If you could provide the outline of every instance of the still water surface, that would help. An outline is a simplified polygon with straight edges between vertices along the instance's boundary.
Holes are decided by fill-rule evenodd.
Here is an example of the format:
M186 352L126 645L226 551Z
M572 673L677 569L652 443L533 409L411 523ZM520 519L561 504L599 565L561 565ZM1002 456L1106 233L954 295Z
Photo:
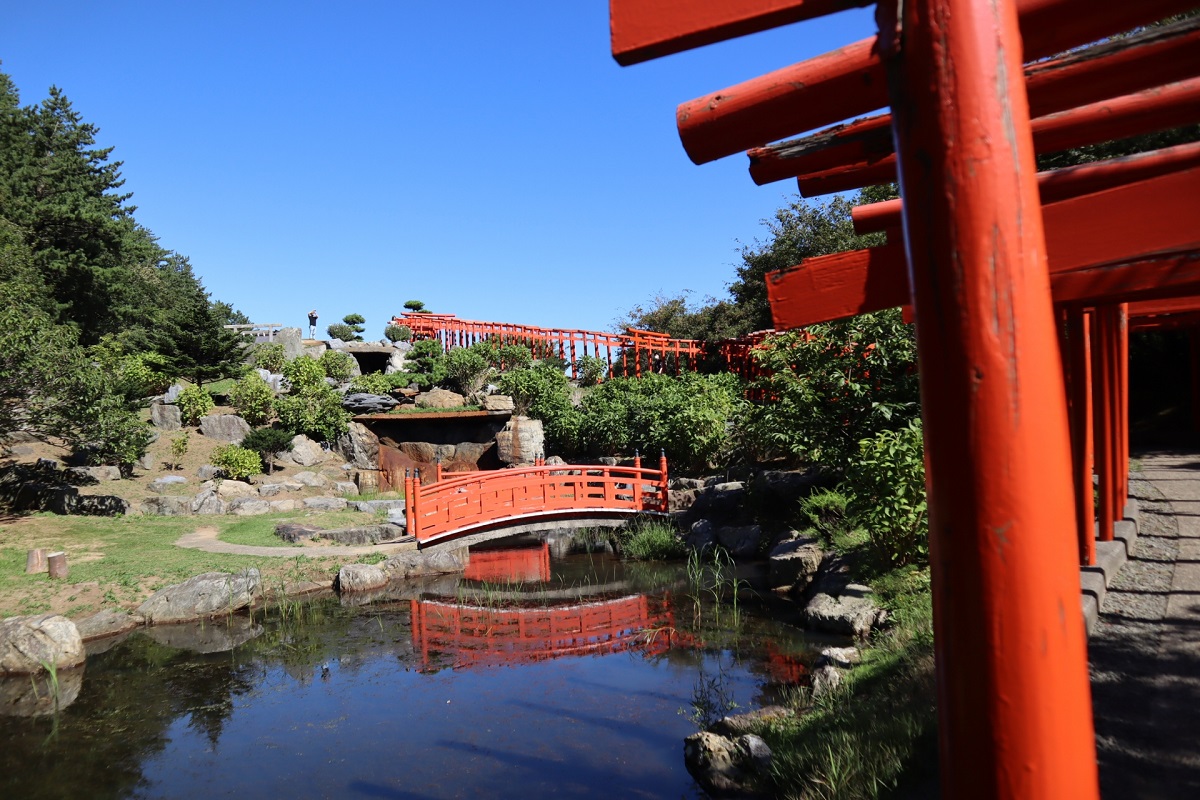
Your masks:
M0 796L13 798L354 797L373 798L702 797L683 765L682 740L704 720L759 707L802 680L814 654L788 619L795 609L743 584L734 612L731 574L689 582L684 567L625 564L607 554L579 554L551 561L544 543L520 543L474 555L471 573L397 588L346 606L333 597L202 626L155 628L93 647L83 674L61 677L59 714L0 717ZM10 711L30 708L27 700L6 705Z

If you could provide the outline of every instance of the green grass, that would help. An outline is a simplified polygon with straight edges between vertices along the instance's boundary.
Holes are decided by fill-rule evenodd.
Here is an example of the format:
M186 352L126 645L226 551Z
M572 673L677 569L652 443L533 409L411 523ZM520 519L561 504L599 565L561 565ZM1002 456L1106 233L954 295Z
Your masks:
M311 525L325 529L332 529L376 524L379 520L379 515L347 510L343 511L307 514L294 512L285 512L242 518L224 525L219 535L220 540L228 543L255 546L273 546L289 548L301 546L282 541L274 532L277 525L283 522Z
M666 560L682 558L685 553L685 548L675 528L669 522L653 519L638 519L619 531L620 548L623 556L635 560Z
M919 781L936 774L936 720L931 598L927 570L905 568L877 577L875 584L879 600L892 614L893 626L875 635L861 665L847 672L840 687L810 705L805 691L797 694L798 717L766 724L759 732L772 748L774 795L801 800L880 797L903 782Z
M390 414L411 414L434 413L450 413L475 412L483 410L483 407L479 405L467 405L451 408L426 408L409 405L398 406L387 412Z

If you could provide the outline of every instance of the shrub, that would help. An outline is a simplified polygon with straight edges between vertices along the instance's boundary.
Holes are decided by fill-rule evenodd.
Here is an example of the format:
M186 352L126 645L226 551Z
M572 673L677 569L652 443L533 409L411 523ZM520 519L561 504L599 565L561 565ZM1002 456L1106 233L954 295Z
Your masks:
M356 366L356 362L353 356L342 351L330 349L324 352L319 360L320 364L324 371L324 375L340 383L349 381Z
M408 326L394 324L388 324L384 330L384 336L390 341L394 343L407 341L411 340L412 332Z
M342 321L352 332L352 337L349 341L364 341L361 335L365 329L364 327L365 319L361 314L352 313L345 316Z
M170 450L172 457L172 468L176 470L181 469L181 461L186 455L189 449L190 439L190 432L184 431L170 439Z
M842 489L849 497L847 510L854 523L866 529L872 548L881 559L892 565L927 562L928 558L928 524L925 485L922 427L918 418L899 431L883 431L860 443L859 456L847 466Z
M343 323L333 323L327 327L327 333L331 338L349 342L354 341L356 335L353 329L350 325Z
M188 386L181 391L177 401L180 410L183 423L187 425L197 425L201 419L212 411L215 405L211 394L199 386Z
M262 471L262 465L258 453L234 444L220 446L215 449L211 457L212 464L221 470L228 478L236 480L244 480Z
M575 367L578 377L579 386L588 387L597 385L604 376L607 365L604 360L596 356L581 356L575 360Z
M257 452L267 466L268 473L273 472L276 458L282 453L289 452L293 449L292 439L294 435L286 430L275 428L257 428L246 435L241 444L242 448Z
M426 312L425 305L421 300L409 300L404 302L403 307L407 310L414 312Z
M849 500L844 494L834 490L824 489L815 492L800 501L800 512L802 517L828 545L833 545L847 533L849 522L847 508Z
M445 381L447 377L446 355L440 342L435 339L425 339L415 343L406 357L406 368L402 374L423 389L428 389Z
M618 537L622 555L633 560L665 560L681 558L686 552L685 547L674 527L668 523L656 520L640 520L623 529Z
M286 352L282 343L264 343L256 346L253 351L252 355L255 366L273 373L280 373L286 361Z
M276 400L276 412L282 426L294 434L303 434L319 441L333 441L348 430L348 423L351 416L342 406L342 397L332 388L323 383L300 390Z
M454 348L447 355L445 360L447 377L461 393L468 396L476 393L484 386L491 372L488 361L476 346L466 348Z
M513 396L515 413L542 420L549 444L556 449L572 453L576 449L579 421L579 414L570 401L570 386L564 374L555 368L540 364L527 368L512 370L501 374L497 380L502 393Z
M261 425L269 421L273 413L274 399L274 392L264 379L256 373L250 373L235 383L230 392L230 403L250 425Z
M353 377L350 381L350 392L363 392L371 394L385 394L395 388L395 381L392 376L381 373L369 373Z
M289 383L293 393L325 385L325 370L316 360L306 357L299 357L285 364L281 372Z

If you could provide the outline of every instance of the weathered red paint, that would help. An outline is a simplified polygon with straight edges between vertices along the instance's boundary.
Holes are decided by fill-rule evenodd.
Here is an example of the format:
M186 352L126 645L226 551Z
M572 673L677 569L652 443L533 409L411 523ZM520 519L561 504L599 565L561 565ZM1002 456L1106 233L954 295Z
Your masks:
M1093 475L1093 440L1092 373L1090 339L1091 313L1077 307L1068 311L1067 321L1070 374L1070 399L1072 452L1075 493L1076 533L1079 549L1079 557L1081 565L1091 565L1095 563Z
M1115 343L1113 310L1110 305L1096 308L1093 341L1094 376L1093 401L1095 420L1095 455L1099 494L1097 516L1099 541L1113 541L1115 484L1114 477L1115 454L1116 386L1114 372L1116 359L1114 352Z
M1027 104L1021 73L1021 41L1013 3L966 0L905 0L902 11L902 46L888 66L902 193L911 201L903 223L916 311L922 402L930 480L930 530L943 796L983 798L1097 798L1098 788L1083 623L1078 599L1077 550L1065 532L1074 527L1072 472L1062 370L1056 343Z
M852 7L869 5L873 0L721 0L706 2L694 0L610 0L610 29L612 54L619 64L626 66L791 23L837 12Z
M1200 166L1200 141L1138 154L1038 173L1039 196L1044 205ZM860 234L898 229L901 224L902 201L896 199L853 207L851 214L855 231Z
M1114 98L1200 75L1200 17L1163 28L1152 29L1137 35L1097 45L1063 57L1026 66L1025 71L1032 115L1036 118L1080 106ZM820 173L857 163L862 170L894 153L890 130L891 114L881 114L857 120L797 139L748 150L750 177L759 185L802 175L814 176L808 190L817 193L821 188L815 180ZM869 181L869 173L861 179Z

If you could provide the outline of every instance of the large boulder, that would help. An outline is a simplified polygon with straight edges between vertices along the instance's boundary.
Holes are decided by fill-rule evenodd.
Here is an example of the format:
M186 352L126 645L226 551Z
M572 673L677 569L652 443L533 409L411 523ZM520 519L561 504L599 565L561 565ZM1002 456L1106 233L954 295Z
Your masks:
M852 583L845 586L840 595L834 596L820 591L814 595L803 610L802 617L806 626L812 629L829 633L865 638L876 623L882 619L883 612L872 600L870 587Z
M437 446L431 443L425 442L408 441L399 443L398 450L414 462L425 464L434 462L436 456Z
M458 408L465 405L465 399L463 395L447 390L436 388L427 392L421 393L416 396L414 401L417 406L422 408L439 409Z
M739 517L746 501L746 488L744 482L733 481L709 485L699 492L685 514L685 520L689 522L702 518L718 521L730 520Z
M143 619L131 615L127 612L105 609L80 620L76 623L77 630L85 643L93 640L117 635L130 631L144 623Z
M545 455L545 439L542 421L520 416L511 417L502 430L496 434L497 455L502 463L512 466L524 466L533 464L536 459Z
M149 497L142 501L140 508L142 514L161 516L186 516L192 513L192 502L193 498L189 496L164 495L155 497Z
M751 491L762 509L783 511L792 509L797 501L811 492L813 488L821 482L821 478L817 470L807 471L764 470L753 478L750 485Z
M181 412L178 406L155 403L151 407L151 422L157 429L168 431L176 431L182 428L182 419Z
M335 582L335 589L339 592L356 592L367 591L385 586L388 582L388 575L383 568L377 565L357 564L341 566Z
M85 659L85 651L82 638L75 624L63 615L43 614L34 616L17 616L0 621L0 674L29 674L41 672L48 667L56 669L68 669L82 664Z
M514 399L510 396L497 394L484 396L482 405L485 411L495 413L513 412L515 409Z
M254 497L258 495L257 489L252 485L244 481L230 480L221 480L216 489L218 496L224 499L230 499L250 497Z
M362 470L378 469L379 445L379 438L361 423L351 422L348 427L348 431L337 439L335 445L336 451L355 467Z
M392 578L406 578L431 575L455 573L464 571L469 561L469 556L467 548L450 550L440 549L422 551L411 551L398 553L389 557L382 565Z
M233 612L252 604L260 592L261 577L258 569L250 568L234 574L215 572L201 574L181 583L159 590L139 606L136 613L152 624L156 624L186 621Z
M317 488L326 487L329 483L329 479L322 475L309 471L305 471L296 474L293 478L294 481L305 486Z
M200 431L202 435L216 440L235 444L240 443L251 430L251 426L240 416L229 414L219 414L203 417L200 422Z
M254 516L269 513L273 510L269 501L253 497L240 497L231 501L228 506L228 513L240 516Z
M725 526L717 528L715 534L718 543L727 550L729 554L735 558L749 558L757 555L762 535L761 527L756 524L737 526Z
M312 497L304 499L303 504L306 509L325 511L338 511L343 510L347 507L347 502L344 498L338 497Z
M75 702L82 688L85 669L70 669L53 674L0 676L0 708L5 717L30 717L56 715Z
M325 462L328 453L316 442L302 434L296 436L291 440L292 450L279 459L282 460L289 460L299 466L311 466Z
M208 515L224 515L228 509L227 503L218 496L215 489L207 488L198 493L192 500L191 509L193 514Z
M275 333L275 342L283 345L286 358L290 360L294 359L304 354L306 348L302 343L303 338L301 329L296 327L286 327L279 330Z
M389 395L383 395L364 393L359 392L346 395L343 399L342 404L345 409L356 415L367 414L385 413L398 405L399 401Z
M714 796L743 796L753 791L757 776L766 776L770 770L771 750L761 738L752 734L746 734L733 739L709 732L701 732L685 738L685 765L689 772L708 793Z
M778 543L769 554L769 584L771 588L795 587L799 589L805 588L817 573L824 558L824 551L819 540L814 537L797 536Z
M69 475L77 477L86 483L116 481L122 479L120 467L112 465L101 465L99 466L80 466L68 468L66 471Z
M182 485L187 483L187 479L182 476L176 475L169 475L157 478L148 485L149 490L158 494L166 494L182 487Z

